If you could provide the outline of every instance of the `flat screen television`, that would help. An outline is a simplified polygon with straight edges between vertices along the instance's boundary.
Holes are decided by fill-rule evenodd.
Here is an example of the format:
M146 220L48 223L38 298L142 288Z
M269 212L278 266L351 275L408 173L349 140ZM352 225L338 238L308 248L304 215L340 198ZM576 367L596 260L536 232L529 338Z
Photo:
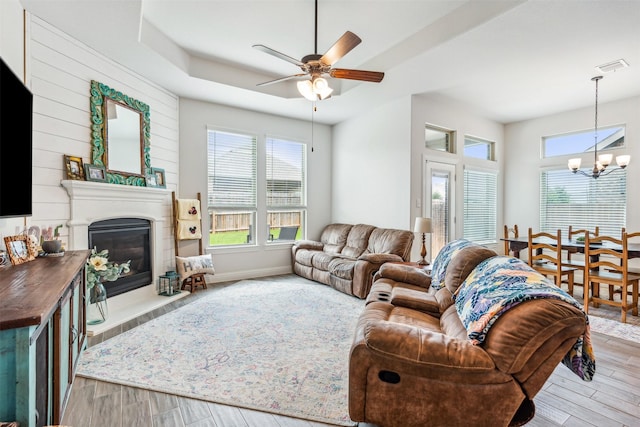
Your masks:
M29 90L0 57L0 217L20 217L32 215L32 135L33 95Z

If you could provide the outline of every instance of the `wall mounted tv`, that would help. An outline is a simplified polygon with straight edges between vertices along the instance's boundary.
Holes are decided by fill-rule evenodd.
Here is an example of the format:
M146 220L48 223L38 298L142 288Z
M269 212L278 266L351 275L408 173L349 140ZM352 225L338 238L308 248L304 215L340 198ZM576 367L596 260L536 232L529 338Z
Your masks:
M0 217L20 217L32 215L32 133L33 95L29 90L0 57Z

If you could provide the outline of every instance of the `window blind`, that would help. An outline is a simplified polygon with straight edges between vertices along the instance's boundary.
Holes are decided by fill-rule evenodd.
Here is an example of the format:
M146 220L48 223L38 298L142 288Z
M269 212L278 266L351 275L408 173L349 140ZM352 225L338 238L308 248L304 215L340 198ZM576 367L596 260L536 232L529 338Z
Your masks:
M208 130L208 202L210 207L231 209L256 208L257 202L257 141L255 136L210 130Z
M497 172L476 170L465 167L464 174L464 238L479 244L484 244L495 243L497 234L496 230L497 192Z
M305 176L306 172L305 168L306 164L305 157L305 145L301 143L271 138L266 138L266 169L267 191L267 207L299 207L305 205Z
M619 236L626 223L626 202L627 198L626 179L626 171L617 171L610 174L596 179L574 174L566 168L555 170L545 170L541 172L540 183L540 222L542 231L553 232L561 228L564 238L568 230L568 225L572 225L574 229L587 229L592 230L599 226L600 234Z

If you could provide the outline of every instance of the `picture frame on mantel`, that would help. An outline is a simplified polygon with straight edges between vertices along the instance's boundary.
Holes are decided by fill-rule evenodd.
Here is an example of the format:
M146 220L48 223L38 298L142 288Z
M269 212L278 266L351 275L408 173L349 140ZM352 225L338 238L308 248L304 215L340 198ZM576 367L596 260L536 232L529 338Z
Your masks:
M158 187L157 183L157 179L155 174L147 174L145 179L146 185L147 187L154 188Z
M85 176L87 181L102 182L107 182L106 174L106 170L104 166L96 165L86 163L84 164Z
M156 185L156 187L161 188L166 188L165 174L165 170L160 168L152 168L152 173L155 177Z
M27 235L16 235L14 236L8 236L4 238L5 245L12 265L18 265L35 259L37 255L33 247L29 244Z
M85 180L85 177L82 158L68 155L64 155L64 162L66 173L66 178L73 180Z

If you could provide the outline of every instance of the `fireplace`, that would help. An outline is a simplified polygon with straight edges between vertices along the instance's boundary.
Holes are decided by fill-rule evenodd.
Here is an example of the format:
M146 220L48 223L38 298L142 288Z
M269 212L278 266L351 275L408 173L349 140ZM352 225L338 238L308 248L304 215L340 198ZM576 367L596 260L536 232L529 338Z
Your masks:
M109 298L153 283L151 267L150 233L151 225L150 220L138 218L116 218L94 222L88 226L88 235L89 247L94 248L99 252L105 249L109 251L109 260L119 264L130 260L130 271L124 274L116 281L104 283Z
M98 250L109 249L110 261L121 262L132 258L132 267L134 267L134 255L120 248L105 247L106 243L96 242L92 239L104 237L101 228L95 237L90 237L89 228L99 224L119 227L127 224L132 225L133 229L116 232L116 234L133 237L146 245L145 255L141 257L144 265L141 269L146 271L144 278L136 279L147 283L125 284L123 289L130 286L131 290L139 286L149 288L149 294L155 293L154 279L174 265L173 240L171 234L171 191L166 189L112 184L97 182L74 180L65 180L61 183L69 195L70 209L70 217L67 223L69 233L67 249L72 250L90 249L96 246ZM108 291L110 297L129 290ZM146 231L138 230L146 227ZM119 285L120 280L114 282ZM113 219L117 221L110 224Z

